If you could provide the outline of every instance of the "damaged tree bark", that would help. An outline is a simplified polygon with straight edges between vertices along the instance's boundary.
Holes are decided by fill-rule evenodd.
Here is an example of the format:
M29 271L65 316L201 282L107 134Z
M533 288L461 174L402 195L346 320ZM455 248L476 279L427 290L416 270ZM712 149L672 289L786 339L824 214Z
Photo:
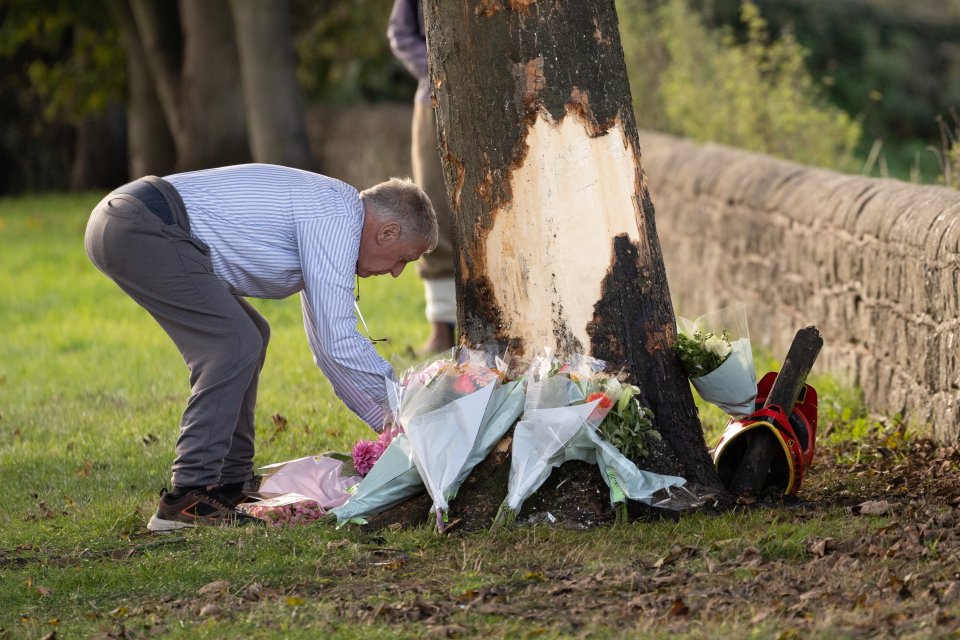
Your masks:
M513 356L527 359L544 347L553 347L559 355L583 352L626 369L652 411L665 444L640 462L642 468L675 473L718 493L724 492L707 451L689 385L671 348L676 338L676 325L654 220L654 210L640 162L640 150L615 9L611 0L424 0L424 13L439 144L453 216L454 243L458 250L457 279L458 325L464 341L477 345L493 342L508 345ZM453 507L482 520L490 516L476 505L486 502L496 507L505 493L505 475L495 471L509 465L509 447L502 444L463 487ZM554 473L561 485L568 465Z

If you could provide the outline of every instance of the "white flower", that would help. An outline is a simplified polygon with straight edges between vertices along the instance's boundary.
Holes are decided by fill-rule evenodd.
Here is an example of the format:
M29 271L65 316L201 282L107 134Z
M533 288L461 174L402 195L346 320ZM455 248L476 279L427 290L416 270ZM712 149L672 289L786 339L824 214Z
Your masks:
M615 378L610 378L605 385L604 391L611 399L614 403L618 400L623 390L623 386L619 380Z
M704 341L704 345L707 350L717 355L721 358L725 358L732 351L732 347L728 339L724 338L725 337L713 334Z

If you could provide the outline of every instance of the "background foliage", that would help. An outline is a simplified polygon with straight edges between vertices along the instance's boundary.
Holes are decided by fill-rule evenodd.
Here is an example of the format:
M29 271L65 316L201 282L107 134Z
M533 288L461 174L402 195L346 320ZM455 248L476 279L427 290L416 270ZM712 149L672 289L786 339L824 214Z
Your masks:
M299 77L306 101L350 103L412 100L416 85L409 73L391 54L386 38L387 24L393 0L326 0L319 2L307 0L295 0L293 6L295 23L298 27L296 46L300 61Z
M757 10L744 18L741 0L616 0L639 125L762 151L828 167L927 181L943 180L956 127L953 112L960 98L960 0L753 0ZM78 123L88 115L113 109L121 126L126 72L119 34L104 0L1 0L0 5L0 194L67 188ZM292 0L299 78L306 101L349 103L411 100L415 83L390 53L385 33L392 0Z
M860 127L846 112L827 102L824 92L804 66L806 52L789 33L772 40L766 22L753 2L743 2L741 21L747 32L744 43L736 42L732 31L711 32L685 0L670 0L658 7L642 0L622 0L626 54L630 57L631 81L638 89L634 93L644 96L635 105L640 126L670 131L702 141L713 141L812 164L846 170L857 168L852 154L860 138ZM653 62L643 62L652 55Z
M845 0L754 0L775 30L791 33L808 52L807 66L815 77L820 78L831 102L859 119L865 132L858 153L864 158L878 141L882 142L881 159L887 163L891 174L906 177L917 167L928 175L940 173L935 156L926 149L926 145L941 146L938 116L948 117L960 104L960 3L956 0ZM711 26L730 25L742 39L745 31L737 22L738 0L697 0ZM879 159L874 168L875 175L883 168Z

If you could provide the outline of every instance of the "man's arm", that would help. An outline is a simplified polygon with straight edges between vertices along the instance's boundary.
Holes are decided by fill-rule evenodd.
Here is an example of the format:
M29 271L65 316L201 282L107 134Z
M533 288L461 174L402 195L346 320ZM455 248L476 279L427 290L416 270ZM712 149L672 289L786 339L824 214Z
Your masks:
M353 305L354 264L348 266L349 256L355 256L357 243L352 230L345 229L345 218L333 217L300 224L298 230L305 287L301 299L306 335L316 363L330 381L336 394L348 408L376 431L382 430L387 411L386 380L394 378L392 368L357 331Z
M419 82L428 77L428 69L426 41L423 26L421 0L395 0L389 21L387 34L391 48L394 54Z

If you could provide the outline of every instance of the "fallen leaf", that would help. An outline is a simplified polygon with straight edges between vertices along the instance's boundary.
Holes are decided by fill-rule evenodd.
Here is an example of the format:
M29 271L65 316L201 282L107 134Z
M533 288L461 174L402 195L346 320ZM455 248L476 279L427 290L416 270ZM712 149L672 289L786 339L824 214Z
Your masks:
M342 539L338 541L329 541L326 546L326 550L333 550L337 549L342 548L351 544L350 540L346 539Z
M264 587L260 583L254 582L246 587L243 591L241 595L242 598L249 601L256 601L264 597Z
M466 627L458 625L445 625L438 627L428 627L428 634L430 637L451 638L456 638L469 631Z
M877 516L884 515L891 512L893 508L892 504L885 500L875 500L864 502L852 508L854 515Z
M671 546L671 547L667 555L655 562L653 567L658 569L673 564L678 560L693 555L696 551L697 548L675 544Z
M685 616L689 614L689 607L685 603L682 598L676 597L673 601L668 612L668 616Z
M960 582L953 580L946 587L940 597L942 603L947 604L953 603L960 598Z
M285 601L288 606L293 607L297 607L304 606L305 602L304 598L297 596L288 596Z
M817 557L823 557L836 548L836 541L832 538L823 538L814 542L808 547L811 554Z
M202 586L197 592L202 595L216 594L220 595L226 593L230 587L230 582L226 580L217 580Z
M753 616L751 620L751 624L755 625L760 623L768 617L770 612L768 611L759 611Z
M466 604L473 601L477 599L480 594L478 590L474 589L469 589L455 596L455 600L460 604Z
M133 556L136 551L136 547L126 548L116 549L111 552L111 556L113 559L122 560L128 559Z

